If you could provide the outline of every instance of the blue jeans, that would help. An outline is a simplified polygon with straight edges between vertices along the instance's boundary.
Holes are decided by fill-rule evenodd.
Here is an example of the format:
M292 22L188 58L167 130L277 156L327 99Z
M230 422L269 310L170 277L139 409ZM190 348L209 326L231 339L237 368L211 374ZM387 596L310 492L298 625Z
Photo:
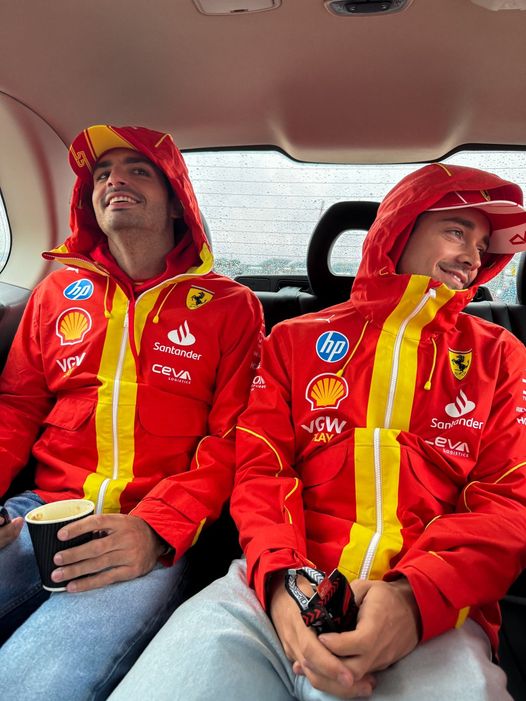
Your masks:
M62 592L49 594L42 589L27 526L25 524L19 538L0 551L0 630L17 627L15 631L0 648L0 697L14 701L25 701L38 698L55 701L80 701L106 698L132 665L143 649L176 607L184 598L188 582L187 561L184 557L170 568L159 565L144 577L77 594ZM33 492L26 492L7 501L5 505L11 516L22 516L43 502Z
M272 624L246 582L246 568L244 560L235 560L225 578L217 580L178 609L150 644L126 677L113 693L109 701L133 701L150 697L158 701L203 701L214 699L233 701L293 701L339 701L333 696L313 688L305 676L295 676ZM487 636L475 622L468 619L462 628L450 631L419 646L409 655L387 669L376 674L378 684L371 698L376 701L512 701L506 690L506 679L504 671L491 662L491 651Z

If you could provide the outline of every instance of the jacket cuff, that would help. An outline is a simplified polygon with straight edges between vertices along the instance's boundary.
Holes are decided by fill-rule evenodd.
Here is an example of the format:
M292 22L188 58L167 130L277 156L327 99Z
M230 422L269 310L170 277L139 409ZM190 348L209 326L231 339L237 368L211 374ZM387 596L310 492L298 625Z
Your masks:
M200 525L185 519L178 510L159 499L146 497L135 507L130 511L130 515L138 517L145 521L171 549L162 553L159 559L163 564L168 565L174 564L189 548L193 543L201 529Z
M446 592L458 586L457 592L461 592L463 588L462 583L457 581L457 574L453 573L450 565L437 555L430 553L425 553L408 563L400 564L388 572L384 578L387 581L392 581L402 575L406 577L410 584L414 594L420 614L422 627L422 643L462 624L467 616L469 609L456 607ZM448 577L448 586L441 589L437 587L436 582L444 581L444 576Z
M305 566L316 567L307 557L305 553L304 541L299 535L294 527L286 524L263 529L261 533L250 541L244 550L247 560L247 579L249 584L255 591L257 596L263 607L267 610L266 590L268 577L274 572L290 568L297 568Z

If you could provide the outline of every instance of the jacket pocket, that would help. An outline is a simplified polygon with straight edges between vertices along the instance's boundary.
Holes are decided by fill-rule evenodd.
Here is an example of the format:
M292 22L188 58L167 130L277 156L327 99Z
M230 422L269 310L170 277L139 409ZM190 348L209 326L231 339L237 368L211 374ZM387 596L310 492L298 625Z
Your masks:
M336 477L346 464L348 451L347 442L343 442L336 445L323 448L312 454L303 462L298 464L297 469L303 484L305 488L321 485L330 481Z
M464 481L463 475L455 470L452 466L437 453L427 455L426 446L420 452L411 447L402 447L402 466L401 481L403 489L425 501L442 504L443 508L439 511L449 512L455 507Z
M57 399L56 403L44 421L45 425L67 430L68 431L77 431L91 418L94 412L96 401L92 398L70 396Z
M207 420L209 409L205 402L174 394L163 392L150 387L143 395L138 397L138 414L141 425L149 433L155 436L178 437L204 436L207 432Z

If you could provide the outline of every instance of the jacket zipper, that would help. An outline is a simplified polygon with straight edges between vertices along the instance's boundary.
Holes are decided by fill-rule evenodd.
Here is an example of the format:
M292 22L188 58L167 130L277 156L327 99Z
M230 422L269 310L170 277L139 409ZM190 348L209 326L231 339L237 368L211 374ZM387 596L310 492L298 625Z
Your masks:
M375 491L376 521L376 530L371 539L366 552L359 575L359 579L368 579L373 560L383 531L383 522L382 515L383 511L382 494L382 474L380 454L380 428L375 428L373 432L374 473Z
M376 521L376 529L369 543L359 574L359 579L368 579L372 565L383 531L382 471L380 444L381 428L374 428L373 435L374 473L375 493ZM398 376L401 347L406 328L411 320L418 315L430 298L436 298L436 290L432 287L422 298L418 304L404 320L400 326L395 341L389 391L384 422L384 428L390 428L390 424L394 402L394 398Z
M127 341L128 341L129 317L129 302L128 302L124 319L122 336L118 362L115 374L112 401L112 426L113 448L113 470L112 479L117 480L119 472L119 457L118 422L118 409L119 403L120 385ZM96 513L101 513L103 509L104 501L107 488L110 482L110 478L105 478L100 487L96 507Z
M391 374L389 390L384 421L384 427L389 429L393 410L395 393L398 376L401 347L404 335L407 327L409 323L414 317L418 315L430 298L436 298L436 291L432 287L422 298L419 303L401 324L395 340Z

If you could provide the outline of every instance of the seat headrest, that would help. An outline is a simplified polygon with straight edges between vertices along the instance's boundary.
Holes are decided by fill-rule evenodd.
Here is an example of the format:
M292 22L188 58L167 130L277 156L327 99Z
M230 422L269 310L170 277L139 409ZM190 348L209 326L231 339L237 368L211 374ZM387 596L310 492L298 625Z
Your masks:
M364 201L349 201L335 203L322 215L313 232L309 245L307 256L307 272L311 289L316 296L327 299L331 304L348 299L354 278L350 276L335 275L330 269L330 256L332 248L339 235L348 230L361 230L368 231L376 216L379 203Z
M307 256L307 272L311 289L314 295L331 304L346 301L349 297L354 280L354 276L337 275L332 272L329 265L331 252L336 241L343 232L350 230L362 230L367 232L376 218L379 203L366 201L349 201L335 203L322 215L313 232L309 245ZM517 275L517 295L520 303L526 304L526 251L521 254ZM490 289L480 286L474 298L474 302L493 299Z
M479 286L475 295L472 300L472 302L493 301L493 297L491 293L490 289L484 286Z

